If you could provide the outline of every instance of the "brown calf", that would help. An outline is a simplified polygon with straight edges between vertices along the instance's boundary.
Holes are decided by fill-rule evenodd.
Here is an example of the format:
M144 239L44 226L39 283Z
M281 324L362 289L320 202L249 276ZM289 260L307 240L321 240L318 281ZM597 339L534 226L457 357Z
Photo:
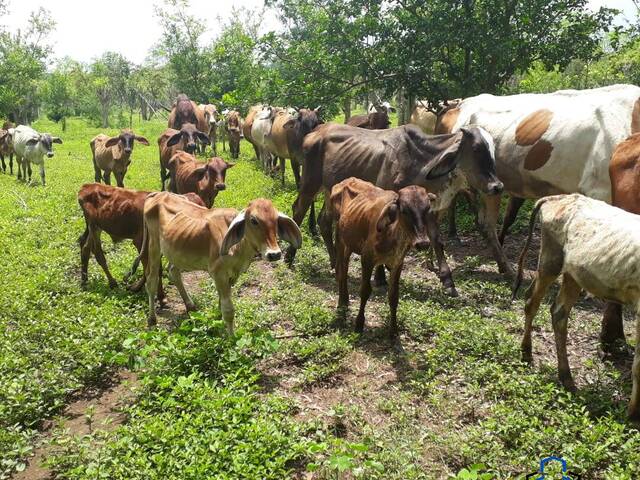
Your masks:
M384 265L390 270L390 283L388 291L388 297L390 308L390 332L392 337L397 334L397 308L399 296L399 281L405 256L410 248L427 249L430 245L429 237L437 237L438 226L435 215L431 212L430 203L437 197L418 186L411 186L403 188L396 192L381 189L370 183L352 177L335 185L332 190L328 210L337 223L336 236L337 245L336 260L336 275L339 291L338 311L344 315L348 307L349 299L347 280L350 257L352 253L361 255L362 272L360 294L360 307L355 326L357 332L363 332L365 320L365 307L371 292L371 276L375 266Z
M101 232L105 231L115 243L129 238L140 253L143 241L143 211L145 199L150 192L119 188L97 183L83 185L78 194L78 201L83 212L86 226L85 230L79 239L81 251L81 282L84 286L88 279L88 263L92 252L103 270L109 282L111 288L117 287L117 282L110 273L100 240ZM205 206L196 194L189 194L184 196L190 201L198 205ZM135 291L139 290L144 284L144 277L130 288ZM158 293L158 299L164 298L164 293L160 282ZM145 255L141 260L146 265L147 259Z
M13 160L14 152L12 138L7 129L0 129L0 158L2 166L2 171L6 172L5 156L9 157L10 174L13 175Z
M196 125L198 125L199 118L197 113L198 109L197 105L184 94L179 94L168 118L168 127L173 129L180 130L185 123L190 123ZM204 118L203 113L201 118Z
M372 130L389 128L391 123L387 111L382 111L378 112L376 111L368 114L353 116L345 123L348 125Z
M235 110L228 112L225 122L225 126L228 136L231 157L235 159L239 158L241 134L242 133L241 118L239 112Z
M149 255L145 274L149 280L146 285L149 301L149 313L148 322L150 326L156 324L155 300L162 255L166 256L170 266L168 274L178 289L188 311L196 308L182 282L182 272L193 271L208 271L215 283L223 319L229 332L233 332L234 309L231 298L231 288L240 274L246 270L257 254L269 261L278 261L281 257L278 237L300 248L302 240L301 233L296 224L290 218L276 210L270 200L262 199L253 200L241 213L229 208L218 208L209 210L199 207L172 193L160 192L149 196L144 207L144 246L139 258Z
M113 171L118 187L124 187L123 181L129 166L131 162L130 158L134 147L134 140L146 146L150 146L148 140L141 136L135 135L133 131L126 129L121 131L119 135L111 137L104 134L100 134L92 139L90 143L95 175L95 181L99 183L102 178L107 185L111 184L111 174Z
M160 163L161 189L165 190L165 183L168 177L167 170L168 162L177 151L181 150L191 154L195 153L198 142L205 144L209 144L209 138L205 133L197 129L195 124L187 123L182 126L180 130L169 128L164 131L158 139Z
M225 161L221 158L217 157L212 158L206 163L198 162L194 156L183 151L178 151L170 160L168 164L168 169L170 173L170 178L169 191L180 194L194 193L200 197L207 208L211 208L218 193L226 188L225 182L226 170L234 165Z

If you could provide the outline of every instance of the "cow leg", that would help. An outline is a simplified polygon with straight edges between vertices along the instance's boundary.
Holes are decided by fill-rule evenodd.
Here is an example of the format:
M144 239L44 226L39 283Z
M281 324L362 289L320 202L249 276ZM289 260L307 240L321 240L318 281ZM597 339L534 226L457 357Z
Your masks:
M435 254L438 264L438 276L444 288L447 295L453 297L457 297L458 295L452 276L451 270L447 262L442 242L440 238L440 232L437 220L436 215L432 213L428 213L427 222L427 232L431 245L432 249Z
M90 232L88 226L87 226L84 231L79 240L80 247L81 251L81 286L85 287L88 280L88 264L90 259L91 251L91 237Z
M143 266L143 275L138 281L133 284L129 286L129 291L134 292L140 291L145 284L145 274L147 267L147 258L146 254L140 258ZM141 235L139 235L133 239L133 243L136 248L139 256L142 249L142 242L143 240ZM130 274L125 275L125 282L129 278Z
M155 306L155 300L157 293L160 278L161 256L161 252L159 242L157 235L149 235L147 247L147 263L145 273L146 280L145 285L148 297L149 310L147 323L148 327L156 326L157 320Z
M578 299L581 288L570 274L564 274L561 288L551 308L552 320L558 360L559 377L564 387L570 391L575 391L576 388L572 377L569 365L566 346L567 336L568 319L571 309Z
M228 334L232 335L234 331L234 307L231 298L231 285L228 278L221 275L217 276L212 273L219 299L219 305L221 312Z
M526 293L525 310L525 325L523 337L521 344L522 360L528 363L532 363L532 331L533 321L539 309L543 297L546 291L556 278L558 274L547 273L543 269L539 269L535 279L529 288Z
M114 174L116 181L117 186L123 188L124 186L123 180L124 180L125 173L123 172L114 172Z
M615 353L616 349L616 345L621 343L626 346L626 340L623 325L623 321L622 317L623 307L622 305L614 302L606 302L602 323L600 337L601 348L606 353Z
M196 306L187 292L182 279L182 272L172 264L169 264L168 275L171 280L177 288L183 301L185 304L187 312L197 310Z
M336 262L336 249L333 240L334 217L328 212L328 191L325 194L325 200L322 208L319 214L318 220L318 224L320 228L320 232L323 239L329 255L331 268L335 268Z
M309 230L312 237L317 237L318 235L317 223L316 219L315 210L315 204L316 203L312 202L310 207L308 225Z
M480 222L486 234L488 242L499 268L499 273L504 273L511 278L515 278L515 271L507 259L497 237L497 222L499 214L501 195L486 195L482 194L482 210L480 214Z
M0 158L2 165L2 169L3 173L6 173L6 167L4 155L1 155L0 153Z
M339 231L336 234L336 244L337 242L335 271L339 294L338 307L338 316L341 318L346 318L349 304L348 281L348 272L351 253L346 245L341 242L339 238Z
M13 175L13 154L10 154L9 157L10 170L10 174Z
M317 189L312 193L311 189L306 190L303 188L298 194L298 195L292 206L293 214L293 220L300 226L305 217L306 213L313 204L314 199L318 189ZM287 249L286 256L286 260L289 265L293 263L297 249L291 246Z
M301 175L300 173L301 169L300 162L297 160L292 158L291 161L291 166L295 181L296 187L298 190L300 187L300 183Z
M359 333L363 332L365 321L365 310L366 304L370 296L372 290L371 283L371 277L374 267L372 260L363 256L361 258L361 268L362 272L361 276L360 299L360 307L358 315L356 319L355 327L355 331Z
M499 242L502 246L509 229L513 224L517 218L517 214L519 210L524 203L525 199L511 196L509 200L507 208L505 214L502 227L499 236Z
M22 160L20 156L16 156L17 170L17 177L19 180L22 179Z
M26 166L26 171L28 171L28 182L31 183L32 171L31 164L30 160L25 160Z
M44 164L41 164L39 168L40 172L41 182L43 186L46 184L45 179L45 171Z
M628 414L630 419L635 422L640 421L640 304L636 305L635 332L635 341L636 339L634 357L632 368L633 387L628 408Z
M117 286L117 282L110 273L106 259L102 248L100 236L100 230L97 230L90 232L90 240L92 243L92 249L95 256L96 260L103 270L108 280L110 288L114 288Z
M396 337L398 333L397 316L397 310L399 299L399 282L403 266L401 262L399 265L391 269L390 278L390 283L388 293L388 298L390 310L390 337Z
M382 287L386 287L388 284L387 282L385 269L384 265L379 265L375 268L374 275L374 286L382 288Z
M280 157L281 183L284 187L285 183L285 174L286 164L286 160L284 157Z
M104 174L103 179L105 184L107 185L111 185L111 171L109 170L104 170Z

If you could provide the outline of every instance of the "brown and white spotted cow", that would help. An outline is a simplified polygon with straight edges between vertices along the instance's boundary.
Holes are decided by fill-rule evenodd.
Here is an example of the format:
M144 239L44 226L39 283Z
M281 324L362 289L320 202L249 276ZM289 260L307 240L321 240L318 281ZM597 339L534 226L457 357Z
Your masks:
M640 131L640 87L629 85L613 85L589 90L564 90L548 94L525 94L509 96L496 96L485 94L464 99L457 107L447 110L438 120L436 132L448 129L454 131L465 125L473 124L483 126L494 138L497 175L512 198L506 212L501 238L505 235L524 199L537 199L548 195L578 193L611 203L611 184L609 176L609 165L614 149L630 135ZM485 216L496 226L500 204L499 196L485 197ZM602 338L611 338L606 322L603 326ZM488 233L492 236L496 235L494 226Z

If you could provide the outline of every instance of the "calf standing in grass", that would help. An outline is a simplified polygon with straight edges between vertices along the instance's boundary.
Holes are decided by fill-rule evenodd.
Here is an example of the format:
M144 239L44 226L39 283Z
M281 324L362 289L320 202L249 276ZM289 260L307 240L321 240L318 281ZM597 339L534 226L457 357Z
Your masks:
M199 196L207 207L211 208L218 193L226 188L225 179L227 170L236 164L228 163L221 158L217 157L212 158L206 163L198 162L194 156L183 151L178 151L170 160L168 164L170 175L169 191L180 194L191 192Z
M253 200L246 209L238 213L235 209L225 208L208 209L197 206L183 198L168 192L150 194L144 206L144 246L140 256L148 255L146 288L149 298L149 310L148 325L156 324L155 300L162 255L166 255L169 265L168 274L178 290L188 310L195 310L195 305L188 294L182 281L182 272L195 271L208 271L215 283L219 298L220 309L229 334L233 332L234 309L231 299L231 288L240 274L246 270L257 254L269 261L278 261L282 255L278 242L278 237L299 248L302 241L301 232L293 220L277 211L270 200L262 199Z
M18 127L9 129L9 134L11 135L18 165L18 179L24 178L30 182L32 173L31 164L39 165L42 185L45 185L45 179L44 156L50 158L54 156L53 147L53 143L62 144L62 140L58 137L53 137L47 133L40 134L30 127L23 125L19 125Z
M563 275L563 282L551 308L552 321L557 351L559 375L562 384L569 390L576 390L568 362L566 345L568 316L583 289L596 296L614 302L633 305L636 311L636 345L632 371L633 386L628 413L633 420L640 420L640 269L637 265L640 257L640 217L600 201L576 194L545 197L536 203L531 216L528 238L519 260L518 273L514 290L514 298L522 279L523 264L531 239L537 214L541 212L541 245L536 278L528 290L525 306L525 328L522 344L523 359L530 362L532 358L532 346L531 341L532 323L547 289L559 275Z
M0 158L2 165L2 169L3 173L6 173L5 155L9 157L10 174L13 175L13 157L14 153L12 137L9 133L8 129L0 129Z
M124 187L123 181L129 166L131 162L130 158L134 147L134 140L146 146L150 146L148 140L141 136L135 135L133 131L127 129L121 131L118 136L110 137L104 134L100 134L92 139L90 143L95 174L95 181L99 183L103 179L105 184L111 185L111 173L114 173L118 187Z
M241 118L239 112L234 109L227 114L225 121L225 128L228 138L231 156L234 159L239 158L241 134ZM223 138L223 146L224 144L224 136Z
M81 251L81 284L85 285L88 279L88 263L92 253L103 270L111 288L117 287L117 283L111 274L103 251L100 237L102 231L106 232L115 243L129 238L140 253L143 241L143 211L145 199L150 192L119 188L95 183L83 185L78 194L78 201L84 216L86 227L79 239ZM205 206L196 194L187 194L186 198L198 205ZM130 288L134 291L139 290L144 284L144 276L140 281ZM158 287L158 298L162 301L164 295L161 282ZM141 258L144 266L146 262L146 256Z
M429 237L438 238L438 227L435 214L431 212L431 202L437 198L422 187L410 186L401 189L397 192L384 190L368 182L352 177L341 182L333 187L330 198L329 213L337 223L336 234L337 249L335 264L336 275L339 291L338 309L344 312L348 307L349 297L347 285L349 261L352 253L361 255L362 274L360 294L361 300L355 328L358 333L363 331L365 320L365 307L371 292L371 276L374 268L379 265L386 266L390 271L388 294L390 310L390 331L392 336L397 335L397 308L399 297L399 281L405 256L410 248L427 249L430 245ZM442 249L438 239L433 247ZM327 244L330 254L332 248Z
M194 155L198 142L205 144L209 144L209 137L203 132L198 130L194 124L186 123L178 130L168 128L161 134L158 140L160 163L161 189L165 190L165 183L168 177L167 170L169 161L177 151L181 150Z

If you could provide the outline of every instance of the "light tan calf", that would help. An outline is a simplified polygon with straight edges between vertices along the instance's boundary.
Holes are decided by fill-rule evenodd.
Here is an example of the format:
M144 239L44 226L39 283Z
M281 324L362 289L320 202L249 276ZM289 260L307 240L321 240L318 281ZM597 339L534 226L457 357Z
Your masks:
M162 254L167 258L169 264L168 275L179 291L188 311L196 309L182 282L182 272L195 271L208 271L215 283L219 298L219 304L228 332L233 333L234 308L231 299L231 288L240 274L246 270L257 254L269 261L278 261L282 255L278 242L278 237L299 248L302 241L301 232L293 220L276 210L270 200L262 199L253 200L246 209L238 213L235 209L223 208L210 210L196 205L181 197L168 192L149 194L144 207L144 246L141 255L148 254L146 289L149 297L149 326L156 324L155 299Z

